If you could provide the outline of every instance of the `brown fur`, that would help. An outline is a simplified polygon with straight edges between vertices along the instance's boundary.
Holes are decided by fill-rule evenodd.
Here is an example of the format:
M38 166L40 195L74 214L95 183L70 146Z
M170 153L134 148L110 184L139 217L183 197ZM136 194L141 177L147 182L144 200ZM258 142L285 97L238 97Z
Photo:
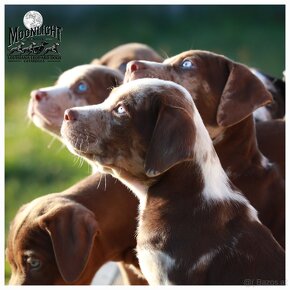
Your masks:
M63 119L64 111L68 108L75 106L80 106L98 103L102 102L107 96L113 87L119 84L122 80L122 76L118 71L99 65L90 65L85 67L81 66L77 67L62 73L53 87L39 89L31 92L31 99L29 105L28 114L32 121L39 127L59 137L60 137L60 130ZM127 267L118 264L121 270L124 282L128 281L133 284L144 284L143 279L140 279ZM127 190L120 182L111 178L107 178L106 182L107 188L113 188L117 192ZM133 220L128 220L128 229L132 229L132 232L129 236L133 238L129 243L135 243L134 236L134 232L136 224L136 216ZM136 207L130 200L131 198L130 194L123 194L124 204L128 198L127 205L131 207L131 212L137 212ZM88 91L84 93L78 93L76 90L78 84L85 81L88 85ZM61 92L58 91L58 86L65 86L69 84L69 90L65 90ZM44 93L46 95L39 100L35 97L40 93ZM100 187L97 192L101 192L104 188ZM82 142L81 133L78 140ZM110 214L114 217L115 211ZM120 203L120 210L123 208ZM108 248L111 242L108 241ZM85 271L89 271L87 267Z
M281 120L277 119L278 120L274 120L262 122L258 122L256 125L256 133L258 146L262 153L273 162L277 163L279 165L279 169L283 177L285 178L285 120Z
M94 64L100 64L105 65L112 68L120 70L124 74L126 70L126 66L129 61L136 60L146 60L158 62L162 62L163 60L161 56L155 51L150 47L145 44L139 43L128 43L116 47L105 54L99 59L95 59L91 62Z
M197 126L195 116L198 112L190 101L190 95L186 99L182 88L176 89L175 83L145 79L127 84L116 89L103 104L87 107L84 111L77 108L67 110L61 132L72 152L82 156L93 156L92 160L109 170L125 184L129 184L141 201L137 243L137 249L142 271L149 283L196 284L243 284L250 278L253 284L258 284L260 280L284 284L285 270L284 251L275 240L268 229L259 222L247 201L238 193L231 192L231 198L227 199L205 200L203 191L205 183L212 182L205 179L201 172L204 165L199 163L198 150L202 150L196 142L207 133L201 122ZM85 152L74 146L74 136L81 132L81 128L88 128L88 134L93 134L96 139L90 140ZM145 261L152 256L149 251L169 256L174 261L169 264L157 255L150 267ZM206 135L207 146L212 149L204 160L210 158L219 163L208 135ZM209 261L199 262L201 257L213 251L217 251ZM132 141L128 142L128 135L137 142L142 150L137 150ZM106 142L106 149L99 146L102 142ZM113 149L116 145L122 148L117 152ZM123 135L115 135L118 130ZM128 163L136 165L128 168ZM120 105L123 109L118 114ZM102 159L105 153L107 159ZM233 198L236 193L237 199Z
M6 257L12 269L12 275L9 284L32 285L53 285L68 284L79 285L90 284L97 270L105 263L109 261L118 261L120 266L125 269L123 276L128 284L146 284L145 280L137 276L128 266L132 265L139 268L134 251L136 244L135 236L137 199L122 185L110 176L101 181L99 174L94 174L61 193L50 194L39 198L21 207L11 225L7 244ZM33 257L41 260L41 266L38 270L29 267L27 259ZM27 250L32 253L25 256Z
M257 108L271 102L272 97L261 82L243 65L232 61L222 56L210 52L197 50L185 52L166 60L162 64L144 61L133 61L128 64L124 82L140 78L153 77L173 81L185 87L190 93L213 140L215 148L223 166L232 181L246 196L257 210L262 221L273 233L282 246L285 247L285 187L283 178L275 166L268 164L262 165L262 156L257 146L255 128L252 116L252 112ZM183 60L189 60L193 65L189 68L182 68Z

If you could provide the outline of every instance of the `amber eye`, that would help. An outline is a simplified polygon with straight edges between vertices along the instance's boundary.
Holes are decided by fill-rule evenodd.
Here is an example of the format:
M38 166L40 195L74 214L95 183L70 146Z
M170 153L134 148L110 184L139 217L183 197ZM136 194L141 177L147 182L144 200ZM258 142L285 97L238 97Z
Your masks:
M193 63L189 60L184 60L181 65L183 68L192 68L193 67Z
M86 82L82 81L80 82L79 82L77 86L77 90L79 93L83 93L87 91L88 89L88 84Z
M40 268L41 267L41 263L40 260L32 257L29 257L27 260L27 262L32 270L36 270Z

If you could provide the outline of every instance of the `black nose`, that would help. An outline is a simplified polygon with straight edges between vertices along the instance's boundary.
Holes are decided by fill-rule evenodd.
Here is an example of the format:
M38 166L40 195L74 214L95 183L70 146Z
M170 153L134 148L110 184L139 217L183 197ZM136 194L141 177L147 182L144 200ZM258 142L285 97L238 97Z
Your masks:
M78 116L78 115L77 111L71 109L67 109L64 114L64 120L69 121L76 121Z

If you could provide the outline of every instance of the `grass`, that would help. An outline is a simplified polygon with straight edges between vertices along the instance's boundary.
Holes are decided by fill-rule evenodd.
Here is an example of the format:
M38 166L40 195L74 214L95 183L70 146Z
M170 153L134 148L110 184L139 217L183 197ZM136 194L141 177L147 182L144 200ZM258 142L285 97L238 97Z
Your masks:
M128 42L141 42L149 44L164 56L176 54L188 49L204 49L223 54L235 60L261 69L274 76L281 77L284 69L285 55L285 11L283 6L194 6L122 6L47 6L7 5L6 10L6 34L10 26L22 25L23 15L30 10L36 10L42 13L46 24L56 24L64 28L60 51L62 55L62 61L58 63L6 63L5 70L5 212L5 236L10 222L21 205L41 195L63 190L89 174L89 169L86 164L80 167L77 160L56 140L50 147L52 137L41 131L28 122L26 112L31 90L52 85L61 72L76 65L87 63L92 59L101 55L117 45ZM5 273L6 282L10 274L10 268L6 263Z

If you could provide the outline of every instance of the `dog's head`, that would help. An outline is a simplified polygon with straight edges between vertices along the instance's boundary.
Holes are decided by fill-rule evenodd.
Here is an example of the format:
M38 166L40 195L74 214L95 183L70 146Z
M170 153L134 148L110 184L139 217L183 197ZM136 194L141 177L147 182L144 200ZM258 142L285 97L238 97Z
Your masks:
M31 92L31 97L28 109L28 116L36 126L58 136L60 135L60 130L63 118L64 111L69 108L77 106L81 106L100 103L108 96L112 88L119 85L122 81L123 77L119 71L98 65L81 65L68 70L61 74L54 86L39 89Z
M255 109L272 101L272 97L257 77L255 77L247 67L241 64L234 62L223 56L205 51L194 50L185 52L171 58L167 59L162 63L158 63L143 61L133 61L128 63L124 83L135 79L153 77L173 81L185 87L190 93L198 109L207 128L228 127L238 123L249 116Z
M6 252L6 257L11 267L12 273L9 284L20 285L34 285L73 284L90 283L90 281L83 280L82 273L88 264L93 246L95 237L99 232L99 227L97 222L93 213L78 203L72 202L67 199L52 195L39 198L21 207L11 225L8 238ZM85 278L92 279L94 272L90 276Z
M124 74L126 70L126 66L129 61L136 60L146 60L158 62L162 62L163 61L162 57L157 54L152 48L144 44L140 43L130 43L121 45L111 50L105 54L99 59L94 59L91 63L105 65L112 68L120 70Z
M117 172L125 172L141 181L161 174L176 164L192 157L193 153L193 145L195 138L195 128L193 121L194 104L188 92L182 87L176 83L154 79L142 79L121 86L113 90L104 103L98 105L69 109L65 113L61 132L67 146L74 153L92 160L101 165L103 170L112 173L110 169L114 170L113 175Z

